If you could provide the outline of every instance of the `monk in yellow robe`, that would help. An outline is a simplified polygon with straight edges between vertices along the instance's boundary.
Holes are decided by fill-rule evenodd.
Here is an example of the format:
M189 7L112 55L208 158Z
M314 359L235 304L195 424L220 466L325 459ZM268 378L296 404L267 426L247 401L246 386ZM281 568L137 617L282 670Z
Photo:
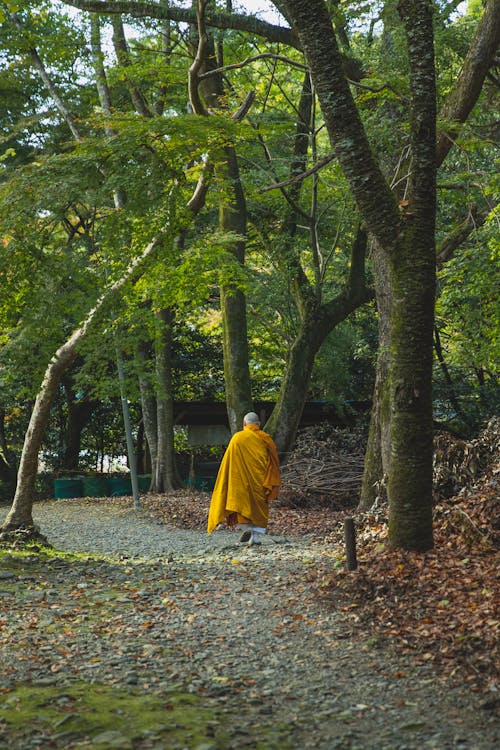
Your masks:
M212 496L208 519L208 535L224 520L230 528L237 525L246 529L239 541L251 544L260 544L260 534L265 533L268 523L270 502L277 497L281 481L280 477L279 460L275 443L269 435L260 429L260 421L257 413L251 412L244 416L243 430L234 434L229 443L221 463Z

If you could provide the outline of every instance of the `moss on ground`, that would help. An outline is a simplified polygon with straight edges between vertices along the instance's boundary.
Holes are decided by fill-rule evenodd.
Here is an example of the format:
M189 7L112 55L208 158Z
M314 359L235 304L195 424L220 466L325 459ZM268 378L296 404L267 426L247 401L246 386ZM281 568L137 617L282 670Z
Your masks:
M141 741L157 741L164 748L196 748L210 742L214 748L227 748L227 737L212 709L201 705L201 699L190 694L172 693L167 698L98 684L78 683L61 687L24 686L15 688L5 695L0 710L0 743L5 747L22 747L23 737L41 735L48 737L59 747L82 747L103 748L118 747L123 748L140 746Z

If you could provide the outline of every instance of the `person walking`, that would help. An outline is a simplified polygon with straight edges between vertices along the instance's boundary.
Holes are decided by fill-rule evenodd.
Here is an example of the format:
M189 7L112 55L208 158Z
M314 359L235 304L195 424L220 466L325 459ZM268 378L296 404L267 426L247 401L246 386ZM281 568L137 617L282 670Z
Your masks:
M244 417L242 430L234 434L229 443L221 463L212 495L208 518L207 533L211 534L224 520L229 528L237 526L244 529L240 542L251 545L260 544L260 535L266 533L269 517L269 505L278 495L281 482L278 453L274 442L270 436L261 429L258 415L254 412L250 412Z

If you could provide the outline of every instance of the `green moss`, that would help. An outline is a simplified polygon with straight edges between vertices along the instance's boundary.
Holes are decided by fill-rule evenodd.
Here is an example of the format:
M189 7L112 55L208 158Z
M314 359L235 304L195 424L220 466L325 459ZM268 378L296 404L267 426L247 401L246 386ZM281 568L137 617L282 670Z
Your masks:
M118 742L117 746L127 747L127 740L133 741L153 735L165 748L184 747L196 747L207 741L214 743L214 747L223 748L227 746L226 738L211 709L200 705L201 699L190 694L172 693L166 697L142 694L104 685L78 683L61 688L55 687L24 686L14 689L5 695L0 710L0 737L11 740L13 747L29 734L43 733L55 739L72 737L71 747L78 747L78 743L92 741L91 748L101 747L94 739L106 732L114 732L123 738L122 745Z

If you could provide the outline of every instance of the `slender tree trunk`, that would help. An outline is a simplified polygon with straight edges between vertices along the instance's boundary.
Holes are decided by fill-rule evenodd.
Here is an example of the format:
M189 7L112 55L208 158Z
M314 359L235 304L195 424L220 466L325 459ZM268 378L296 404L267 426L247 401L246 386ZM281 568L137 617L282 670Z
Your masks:
M2 527L2 531L8 531L19 528L33 528L32 510L35 483L38 466L39 453L52 407L62 376L74 360L76 356L76 346L81 337L82 328L77 330L69 340L58 349L48 366L32 412L29 425L25 437L18 473L17 486L13 504Z
M389 472L390 446L390 393L389 389L390 343L390 329L391 291L389 268L382 250L373 242L372 260L375 273L375 286L378 317L378 346L375 381L363 477L360 496L359 510L368 510L376 500L383 502L387 502L387 479Z
M222 282L220 290L221 306L223 322L223 353L226 399L228 417L231 433L241 429L244 414L252 410L250 378L248 359L248 345L246 303L245 294L230 282ZM226 160L226 179L230 187L231 200L220 207L219 225L222 231L236 232L244 238L246 234L246 203L240 180L236 151L231 145L225 148ZM244 265L245 247L245 239L232 244L231 253L239 264Z
M338 296L327 303L321 304L317 299L314 303L311 298L304 308L298 333L290 350L277 402L271 416L266 425L266 430L272 434L280 454L284 457L292 449L306 399L311 375L316 355L329 333L356 309L373 297L372 293L366 286L365 274L366 232L360 226L352 247L350 277L345 288Z
M16 480L16 468L15 455L8 447L5 431L5 413L4 409L0 408L0 481L9 486L14 485Z
M301 329L289 351L284 376L276 404L270 418L266 424L266 429L273 437L282 460L286 462L286 455L292 448L301 418L306 399L315 357L321 344L321 339L318 339L316 322L313 318L301 325Z
M144 429L148 446L151 461L152 477L152 487L156 470L158 450L158 432L155 390L148 375L139 375L139 383ZM147 372L147 362L151 355L150 348L148 344L141 343L138 347L138 359L143 363L142 368L143 373Z
M157 411L156 415L157 433L157 454L151 491L156 492L162 492L174 489L179 486L175 465L174 440L173 396L172 391L172 350L173 344L172 327L174 315L171 309L163 309L157 315L156 362L156 397Z
M111 303L127 283L136 279L142 273L145 261L153 254L162 239L157 236L145 249L142 254L131 263L125 273L103 293L83 323L55 353L48 366L33 408L28 428L26 433L18 471L17 486L12 506L1 529L7 531L25 527L33 528L32 509L39 454L50 415L50 411L62 378L77 356L78 347L87 335L97 316L107 304Z
M223 324L223 350L226 404L231 433L241 429L244 414L252 409L251 389L248 357L247 316L245 295L234 283L222 281L220 289L221 308ZM237 233L241 238L228 247L236 262L243 266L245 261L247 214L246 200L240 178L237 154L234 145L230 144L224 148L222 162L217 168L218 174L224 179L227 194L219 207L219 226L222 231ZM191 104L197 114L208 115L208 108L221 111L224 107L224 85L222 75L218 73L200 80L193 76L191 88ZM193 56L197 40L195 64L198 72L205 73L218 67L224 61L217 58L213 39L205 33L203 12L198 19L198 28L196 34L193 29L192 46ZM222 47L219 47L219 58L223 56Z

